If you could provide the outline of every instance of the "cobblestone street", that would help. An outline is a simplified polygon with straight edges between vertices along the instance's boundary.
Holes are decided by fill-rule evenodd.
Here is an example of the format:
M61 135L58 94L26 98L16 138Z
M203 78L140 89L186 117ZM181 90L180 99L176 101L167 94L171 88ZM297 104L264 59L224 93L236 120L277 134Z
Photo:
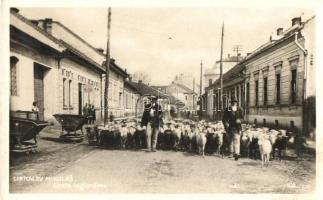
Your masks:
M260 160L255 161L248 158L243 158L236 161L226 158L220 158L215 155L202 157L197 155L183 152L161 151L154 153L148 153L144 151L116 150L101 149L88 145L86 141L78 144L62 143L57 140L59 133L58 129L47 128L40 134L39 147L39 152L12 158L10 170L11 178L10 188L11 192L98 192L121 193L222 193L226 192L241 193L307 193L313 191L315 182L315 160L306 156L303 161L295 161L290 150L287 160L270 162L270 166L262 169ZM39 178L50 177L52 180L35 180ZM25 176L25 182L18 179Z

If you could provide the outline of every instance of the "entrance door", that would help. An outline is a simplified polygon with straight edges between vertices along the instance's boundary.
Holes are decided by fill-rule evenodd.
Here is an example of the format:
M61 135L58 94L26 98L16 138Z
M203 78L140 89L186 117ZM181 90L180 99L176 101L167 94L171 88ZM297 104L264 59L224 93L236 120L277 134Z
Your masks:
M78 109L79 115L82 115L82 110L83 106L82 99L83 94L82 93L82 84L80 83L78 83L78 102L79 108Z
M44 74L44 69L40 66L35 63L34 66L34 101L36 101L39 109L39 120L44 120L44 80L43 82Z

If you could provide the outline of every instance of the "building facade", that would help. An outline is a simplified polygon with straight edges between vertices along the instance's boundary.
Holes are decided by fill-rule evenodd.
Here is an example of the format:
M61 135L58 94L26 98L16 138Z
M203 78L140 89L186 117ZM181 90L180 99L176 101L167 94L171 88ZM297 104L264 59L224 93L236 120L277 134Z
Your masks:
M315 32L314 21L314 17L303 23L300 17L292 19L292 26L287 30L283 32L281 28L277 29L277 40L270 42L254 52L242 63L246 66L247 110L247 122L275 127L279 127L289 129L293 129L304 132L303 128L308 124L305 114L307 112L305 108L306 100L310 95L315 96L315 80L309 78L309 75L313 76L315 70L314 59L314 48L310 45L315 38L309 35L306 37L302 33L307 31L313 33ZM311 93L308 96L307 92Z
M227 107L232 99L236 99L238 101L238 105L243 108L245 107L245 93L244 82L245 66L238 64L232 68L223 75L223 94L222 92L223 99L223 105L221 105L220 96L221 96L220 91L221 85L219 79L217 80L208 87L205 88L205 94L202 98L203 115L209 119L220 120L221 118L223 109Z
M53 118L53 114L61 113L72 114L83 114L83 107L88 104L95 106L97 119L102 119L104 112L105 56L102 50L95 48L69 29L59 22L54 21L50 19L38 20L29 20L20 14L18 9L12 8L10 18L10 75L11 79L10 94L10 110L13 111L21 110L26 111L31 111L33 102L37 102L40 119L56 122ZM109 110L117 117L133 114L132 108L127 96L132 96L138 92L132 88L125 88L125 81L129 75L115 63L114 59L111 58L109 78Z
M216 61L213 67L209 68L206 68L204 71L204 90L207 86L208 87L218 79L219 79L220 75L220 61ZM231 69L238 63L243 60L243 58L240 54L237 56L231 56L229 53L226 58L223 59L222 64L223 70L223 74L227 72Z
M271 36L269 41L251 53L243 60L228 71L223 76L223 107L219 104L220 96L220 81L218 80L205 89L202 101L206 106L203 107L203 113L205 117L212 119L221 119L221 108L226 108L233 97L238 100L238 104L243 108L246 122L255 124L259 126L268 126L274 128L284 128L306 134L315 130L316 109L315 104L316 95L315 76L315 16L303 22L300 17L292 19L292 26L285 31L279 27L275 36Z
M200 87L199 82L196 80L195 79L193 75L188 73L183 73L176 75L173 81L175 83L186 86L188 88L193 91L199 91Z
M192 90L189 88L181 84L174 82L173 81L170 85L164 86L152 86L156 89L159 89L166 94L168 94L176 98L185 104L185 106L181 109L186 110L191 112L195 112L197 108L197 103L198 97L197 93Z

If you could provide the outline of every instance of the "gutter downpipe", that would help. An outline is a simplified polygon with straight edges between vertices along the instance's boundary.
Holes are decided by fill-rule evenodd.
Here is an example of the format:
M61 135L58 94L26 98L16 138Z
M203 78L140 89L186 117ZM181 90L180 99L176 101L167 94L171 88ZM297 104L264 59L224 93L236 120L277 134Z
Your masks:
M295 35L295 44L303 51L304 55L304 69L303 86L303 101L302 108L303 106L302 121L303 125L302 132L304 137L307 130L307 128L305 128L305 126L308 127L304 124L306 124L307 114L306 110L307 104L306 94L307 74L307 60L308 52L298 41L298 32L296 32Z

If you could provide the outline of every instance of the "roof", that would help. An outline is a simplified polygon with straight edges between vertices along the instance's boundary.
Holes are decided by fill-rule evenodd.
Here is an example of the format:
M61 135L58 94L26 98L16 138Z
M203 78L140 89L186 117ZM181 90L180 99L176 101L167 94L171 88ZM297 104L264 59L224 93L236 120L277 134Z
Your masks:
M166 90L168 86L150 86L153 87L155 89L161 88L159 89L163 90Z
M101 70L101 72L105 72L105 71L104 67L100 65L94 61L86 55L79 51L75 48L69 44L62 40L59 41L67 48L68 52L69 51L81 58L82 58L91 64L95 66Z
M172 83L172 84L164 86L150 86L153 87L155 89L161 88L161 90L165 90L163 91L167 90L168 87L175 85L178 87L179 87L185 90L186 91L185 93L193 94L194 93L193 90L192 90L186 86L182 85L184 84L176 83Z
M17 18L21 21L25 23L25 25L17 22L15 18L11 18L10 23L13 26L21 30L42 43L46 44L46 45L51 47L62 53L68 51L81 58L87 62L95 67L102 72L105 72L105 62L101 63L96 62L84 53L83 53L69 43L63 40L58 39L41 28L33 23L28 19L20 14L16 12L11 10L11 15ZM120 67L111 59L110 66L112 70L124 77L128 76L127 72ZM64 28L70 32L76 37L87 44L90 48L96 49L88 43L59 22L55 22L60 24ZM97 51L98 54L105 55L98 51Z
M229 54L229 56L223 59L222 61L225 62L237 62L237 60L241 60L239 61L243 60L244 57L242 56L230 56ZM216 63L220 63L220 61L216 61Z
M244 77L239 75L242 73L239 73L245 69L245 65L239 64L237 64L227 72L224 74L223 75L223 83L224 87L226 87L234 84L243 80ZM220 79L217 79L215 82L210 85L211 86L206 87L206 90L213 88L218 85L220 85ZM231 80L231 81L226 83L224 82L228 81Z
M77 34L60 22L58 21L51 21L54 23L59 24L59 25L70 33L79 40L81 41L89 47L94 50L99 54L104 56L103 52L98 51L98 49L93 46L85 40L82 38Z
M295 25L284 31L283 36L276 40L270 41L265 43L259 47L255 50L242 61L239 63L244 63L250 60L260 54L270 49L276 45L290 38L296 34L294 33L301 31L307 23L315 18L315 15L313 16L304 22L300 25Z
M136 88L142 96L148 96L153 95L160 98L164 99L168 99L170 104L182 105L186 105L185 104L173 96L169 94L167 94L161 91L157 91L159 90L154 88L156 87L149 86L145 84L141 83L134 82L132 81L128 81L128 85L129 84Z
M61 44L59 40L46 32L39 27L35 25L26 18L18 13L14 11L10 10L11 15L10 16L10 25L22 31L44 44L60 52L61 52L65 49ZM19 23L20 20L22 22L24 23ZM17 21L18 18L19 21Z
M187 91L187 93L194 93L193 90L192 90L186 86L182 84L178 83L173 83L175 84L179 87L180 87Z
M128 75L126 71L122 69L119 65L116 64L114 59L112 57L110 60L110 69L121 75L125 78L129 76ZM103 65L104 66L106 66L105 62L106 63L104 60ZM105 72L105 69L104 70Z

